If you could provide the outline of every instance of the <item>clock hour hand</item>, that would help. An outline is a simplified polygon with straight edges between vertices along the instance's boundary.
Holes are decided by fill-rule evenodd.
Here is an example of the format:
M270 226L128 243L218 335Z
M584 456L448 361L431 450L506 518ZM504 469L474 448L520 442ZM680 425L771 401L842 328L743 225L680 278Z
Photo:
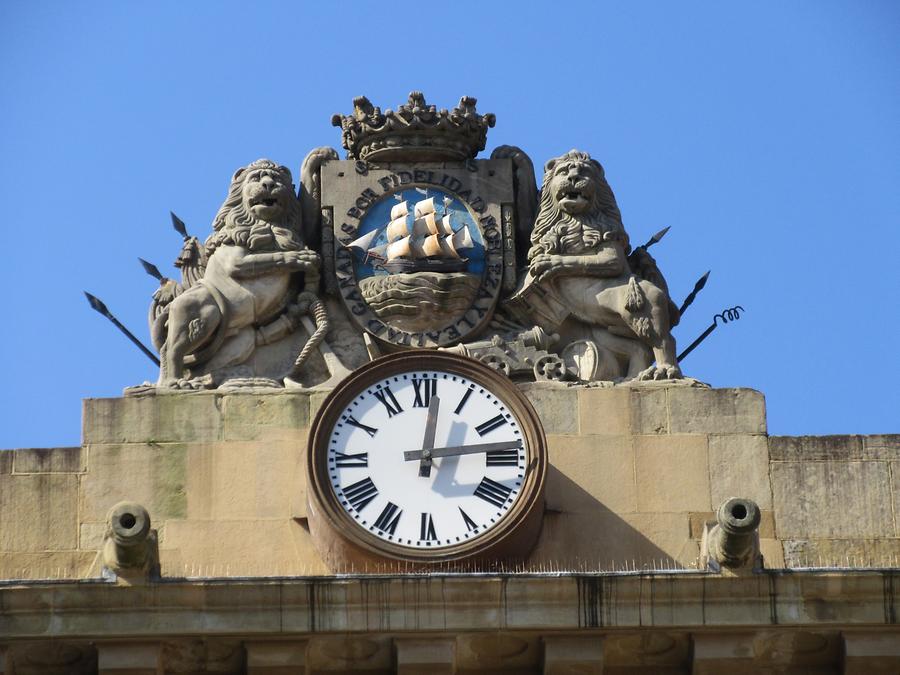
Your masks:
M425 431L421 453L425 451L433 449L436 430L438 412L440 401L438 395L433 395L430 400L427 412ZM431 455L420 454L419 477L429 477L431 472L432 462Z
M515 449L520 446L521 440L510 441L447 447L417 450L404 452L404 460L409 461L419 459L424 461L427 456L429 462L433 458L471 454L495 451Z

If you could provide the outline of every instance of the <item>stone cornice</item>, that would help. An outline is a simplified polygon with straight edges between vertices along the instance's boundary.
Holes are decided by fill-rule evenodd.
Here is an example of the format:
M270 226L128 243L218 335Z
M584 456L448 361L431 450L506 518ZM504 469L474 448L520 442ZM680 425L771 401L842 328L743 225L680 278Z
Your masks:
M44 638L163 638L191 634L230 636L280 636L355 631L396 635L426 631L566 631L635 628L685 629L694 631L779 626L812 627L895 626L900 599L900 572L894 570L838 571L769 572L732 578L700 573L616 575L533 575L495 576L481 575L387 576L165 581L144 586L123 586L101 581L13 584L0 585L0 634L8 640Z

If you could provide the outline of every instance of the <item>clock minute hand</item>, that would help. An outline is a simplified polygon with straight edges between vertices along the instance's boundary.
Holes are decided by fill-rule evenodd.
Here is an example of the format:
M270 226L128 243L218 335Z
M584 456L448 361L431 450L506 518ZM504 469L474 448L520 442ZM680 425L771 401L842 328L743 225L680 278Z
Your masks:
M512 441L456 446L408 451L404 452L404 460L409 461L419 459L455 456L503 450L515 449L520 446L521 441Z
M432 449L434 444L440 399L437 395L433 395L430 400L427 412L425 431L421 452ZM420 477L429 477L431 472L432 462L431 455L422 454L420 459L419 474Z

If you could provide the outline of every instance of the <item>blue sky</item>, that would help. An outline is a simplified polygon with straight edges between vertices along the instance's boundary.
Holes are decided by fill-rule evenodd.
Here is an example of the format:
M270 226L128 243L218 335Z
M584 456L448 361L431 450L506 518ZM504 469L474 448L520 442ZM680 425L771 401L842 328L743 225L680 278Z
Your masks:
M603 162L632 240L638 243L667 224L673 228L654 252L678 303L705 269L713 270L708 285L675 331L682 349L724 308L740 303L747 311L741 321L721 327L683 364L686 373L719 387L748 386L765 392L772 434L898 433L900 304L900 217L900 4L892 1L788 1L775 3L669 2L452 3L422 8L424 36L410 30L407 10L384 3L274 2L7 2L0 5L0 196L9 212L3 226L8 254L0 270L4 329L0 333L5 374L0 401L0 448L74 445L80 438L80 398L120 395L123 387L156 377L152 364L85 303L82 289L98 295L125 324L147 341L146 310L155 282L138 267L138 255L168 271L181 243L167 220L171 209L204 238L236 168L265 155L298 172L305 153L321 144L340 148L340 131L329 124L332 113L350 113L354 96L364 94L383 108L398 106L412 89L423 90L430 103L450 108L465 94L477 97L479 111L498 115L484 155L499 144L519 144L538 165L576 146Z

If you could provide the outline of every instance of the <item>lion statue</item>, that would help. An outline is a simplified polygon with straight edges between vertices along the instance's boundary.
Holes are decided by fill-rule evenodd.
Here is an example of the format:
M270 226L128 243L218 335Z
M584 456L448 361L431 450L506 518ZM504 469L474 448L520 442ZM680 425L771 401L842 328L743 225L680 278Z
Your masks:
M573 150L546 163L538 214L530 237L531 247L528 253L528 274L516 295L527 303L530 295L543 305L536 322L563 335L563 343L586 337L601 351L616 360L616 369L606 368L607 378L616 371L627 379L672 379L681 377L671 330L679 318L678 310L669 298L667 286L653 259L643 246L632 252L613 193L605 178L603 167L587 153Z
M267 159L260 159L235 172L225 201L214 219L213 230L199 255L193 255L199 268L183 273L184 287L175 288L163 298L154 298L155 306L151 307L151 334L160 354L161 367L158 387L193 388L185 381L185 369L190 367L191 375L237 364L246 360L260 341L258 328L268 325L291 309L290 304L300 290L297 272L317 278L320 263L318 254L305 247L301 239L301 207L295 193L290 170Z

